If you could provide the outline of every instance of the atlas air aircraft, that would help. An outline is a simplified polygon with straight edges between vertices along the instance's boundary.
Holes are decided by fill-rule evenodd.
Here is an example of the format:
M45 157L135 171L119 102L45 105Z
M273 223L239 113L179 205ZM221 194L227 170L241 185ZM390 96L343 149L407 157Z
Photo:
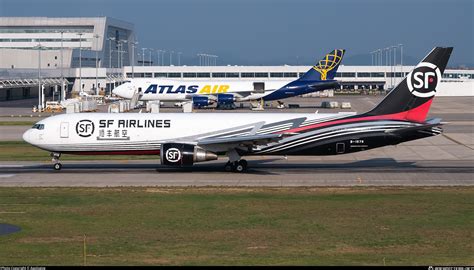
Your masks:
M366 113L359 114L337 113L333 114L267 113L156 113L84 113L56 115L40 121L23 134L23 140L41 149L51 152L56 171L62 168L59 159L62 153L72 154L101 155L131 154L138 155L160 155L160 164L172 166L190 166L194 163L218 159L218 155L227 155L229 159L224 170L240 172L247 170L247 162L241 157L256 155L337 155L357 152L437 135L442 132L440 119L426 119L427 115L453 48L436 47L375 107Z
M233 104L234 102L253 101L269 101L278 100L309 93L337 87L339 84L334 78L338 68L343 58L345 50L337 49L327 55L301 77L289 83L278 81L265 82L264 89L259 90L255 90L254 82L250 81L225 80L195 81L143 78L132 79L113 89L113 93L121 98L132 99L134 95L138 95L138 100L146 101L155 100L166 101L193 102L193 106L202 107L207 106L213 103L217 103L217 106Z

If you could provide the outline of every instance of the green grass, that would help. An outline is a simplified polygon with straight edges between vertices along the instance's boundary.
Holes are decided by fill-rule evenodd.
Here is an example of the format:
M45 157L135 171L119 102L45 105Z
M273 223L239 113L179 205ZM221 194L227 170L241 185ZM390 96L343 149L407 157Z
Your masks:
M0 223L16 224L24 229L20 232L0 237L0 265L83 265L83 235L87 236L87 265L330 265L398 265L472 265L474 261L473 235L474 221L474 187L462 188L315 188L311 189L185 188L0 188Z
M21 141L0 141L0 161L50 161L50 153L32 146L25 142ZM159 159L159 156L153 155L88 155L76 155L64 154L61 156L61 160L105 160L103 159L112 160L129 160L148 159L152 159L156 160Z

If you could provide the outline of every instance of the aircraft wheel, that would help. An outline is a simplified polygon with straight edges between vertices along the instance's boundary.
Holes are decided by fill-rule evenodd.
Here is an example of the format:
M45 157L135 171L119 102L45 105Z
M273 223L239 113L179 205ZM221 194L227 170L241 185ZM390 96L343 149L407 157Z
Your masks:
M62 164L60 163L55 163L53 166L54 170L58 171L61 170L62 166Z
M234 170L236 172L241 173L247 170L247 161L245 160L241 160L237 162L236 162Z
M231 162L227 162L226 166L225 164L224 170L227 172L229 172L233 171L233 164Z

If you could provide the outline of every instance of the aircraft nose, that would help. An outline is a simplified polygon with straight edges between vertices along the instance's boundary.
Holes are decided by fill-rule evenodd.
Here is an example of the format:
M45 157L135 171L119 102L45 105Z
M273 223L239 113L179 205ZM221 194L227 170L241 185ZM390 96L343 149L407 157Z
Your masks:
M116 95L121 97L121 92L120 90L121 86L117 86L119 87L115 87L112 91L112 93Z
M31 129L28 129L28 130L24 132L22 137L24 141L30 144L32 144L31 139Z
M112 93L120 97L125 98L131 98L131 94L128 89L127 84L123 84L118 86L112 90Z

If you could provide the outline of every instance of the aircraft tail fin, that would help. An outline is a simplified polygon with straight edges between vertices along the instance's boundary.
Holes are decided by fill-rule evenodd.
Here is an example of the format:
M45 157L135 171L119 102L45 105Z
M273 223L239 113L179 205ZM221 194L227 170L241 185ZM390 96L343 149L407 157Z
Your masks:
M436 93L436 90L440 83L445 69L453 49L452 47L435 47L390 93L372 110L364 114L368 116L397 115L397 118L419 122L424 122L429 111L432 100Z
M331 52L327 54L322 59L318 61L318 63L305 73L299 80L304 81L322 80L320 81L328 80L333 80L336 74L337 70L339 66L342 61L345 51L344 49L336 49Z

